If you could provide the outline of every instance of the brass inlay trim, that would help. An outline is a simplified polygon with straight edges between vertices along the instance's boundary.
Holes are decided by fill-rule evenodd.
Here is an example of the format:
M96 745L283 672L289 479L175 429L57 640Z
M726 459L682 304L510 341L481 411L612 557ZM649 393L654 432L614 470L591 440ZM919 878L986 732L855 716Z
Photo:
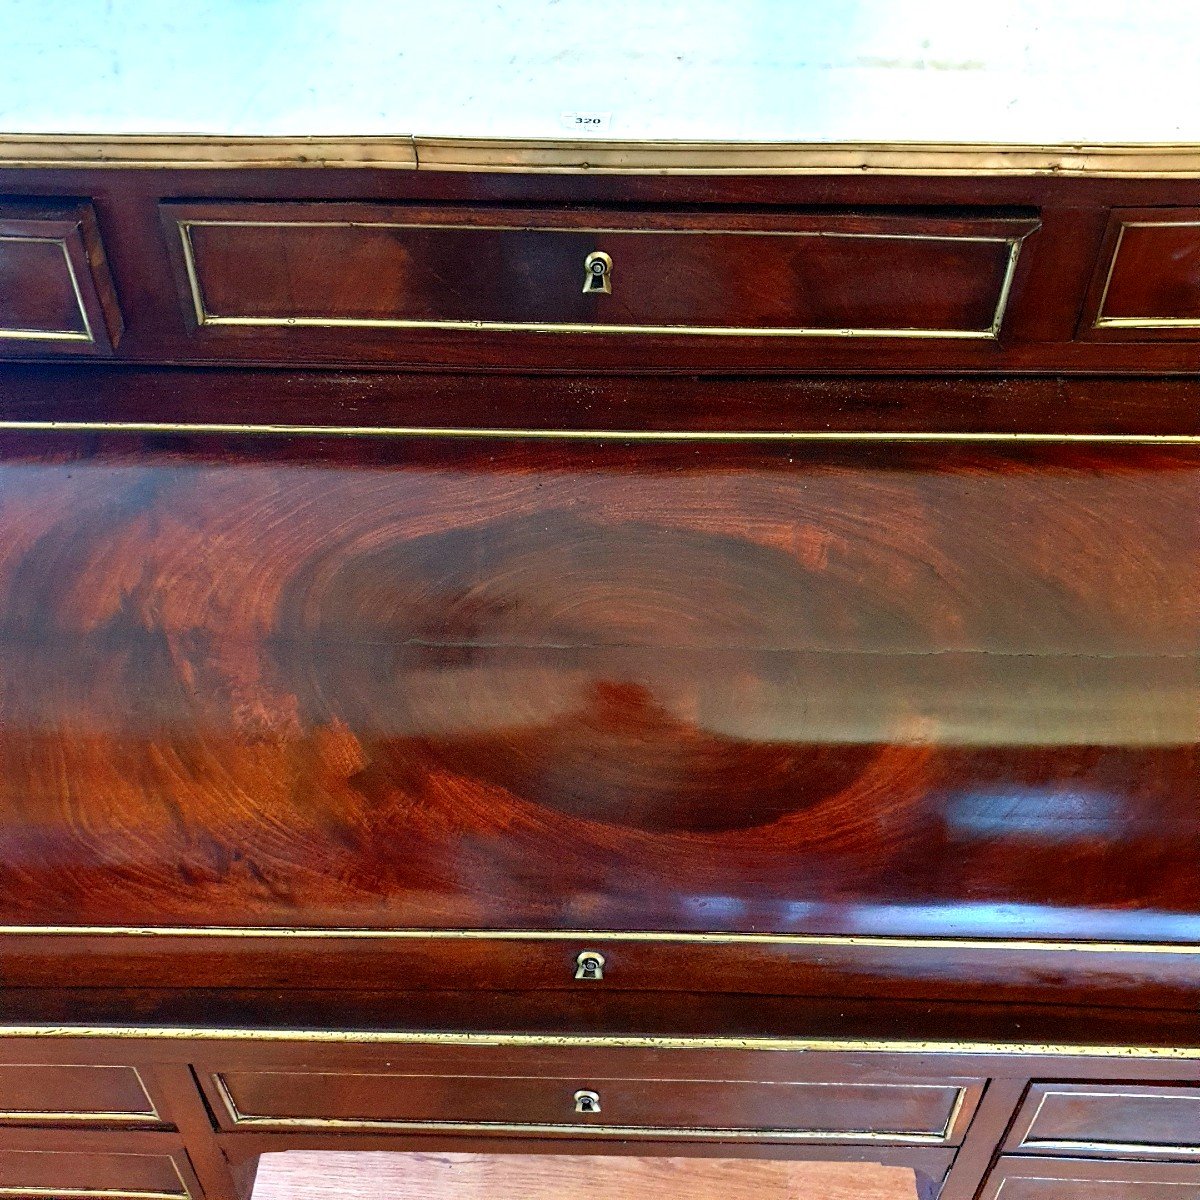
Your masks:
M1200 317L1188 318L1146 316L1142 317L1104 317L1104 310L1125 232L1128 228L1154 228L1169 227L1200 228L1200 221L1134 221L1121 223L1113 249L1099 303L1093 328L1125 328L1130 329L1143 328L1147 329L1162 328L1200 328Z
M575 1122L419 1120L405 1117L275 1117L239 1109L224 1075L219 1072L208 1075L234 1126L267 1126L286 1129L408 1129L428 1133L584 1133L661 1138L691 1136L823 1142L866 1141L902 1142L913 1145L947 1145L953 1135L967 1097L967 1087L953 1084L886 1084L874 1081L868 1086L908 1092L924 1090L941 1091L954 1087L954 1098L941 1130L801 1129L739 1126L614 1126L605 1123ZM338 1072L333 1079L476 1079L471 1075L412 1075L359 1072ZM804 1087L844 1087L849 1085L823 1080L802 1080ZM788 1087L787 1081L759 1082L736 1079L750 1087ZM330 1074L325 1072L280 1072L306 1079ZM692 1080L666 1080L666 1082L696 1082Z
M86 1200L90 1198L102 1198L106 1200L189 1200L191 1193L174 1154L149 1154L120 1150L113 1152L119 1158L138 1158L169 1162L180 1185L180 1192L164 1192L123 1189L88 1189L0 1186L0 1197L33 1195ZM77 1151L39 1150L19 1150L20 1154L38 1154L56 1157L81 1153Z
M599 174L800 174L1021 176L1042 175L1153 178L1200 178L1200 144L1166 142L1046 144L1020 143L862 142L833 143L667 140L604 140L441 137L422 135L317 137L129 134L0 134L0 167L242 168L247 167L344 168Z
M593 929L373 928L224 926L72 926L0 925L0 936L220 938L395 941L412 940L543 941L593 943L733 944L898 949L934 949L1018 952L1066 952L1092 954L1173 955L1200 956L1200 943L1094 941L916 936L761 933L716 931L597 930Z
M0 1111L0 1123L18 1123L42 1122L59 1124L101 1122L107 1124L119 1123L143 1125L150 1121L160 1124L164 1123L137 1068L133 1066L112 1064L111 1069L122 1070L131 1072L146 1101L147 1109L137 1111L94 1111L26 1110ZM111 1065L90 1063L2 1063L0 1067L11 1067L33 1071L49 1068L69 1067L79 1069L97 1070Z
M1006 310L1021 243L1031 230L1014 236L845 232L812 230L642 229L614 227L582 227L420 222L305 220L283 221L179 219L177 224L193 310L198 326L406 329L431 328L541 333L652 334L668 336L694 336L800 338L920 338L990 340L997 338ZM355 228L405 230L473 230L480 231L678 236L731 236L988 243L1008 246L1005 268L991 320L983 329L952 329L799 326L793 327L688 325L459 319L363 317L345 318L310 316L288 317L230 316L210 312L205 302L190 230L223 227L281 229L304 228Z
M92 1200L99 1197L105 1200L181 1200L191 1193L174 1193L119 1190L24 1187L0 1187L0 1197L44 1196L66 1200Z
M817 430L791 431L695 431L677 430L569 429L482 427L312 425L274 423L51 420L0 420L0 431L53 433L100 432L144 434L218 434L223 435L380 437L592 441L751 443L760 442L989 443L1007 444L1036 443L1146 445L1200 445L1200 434L1102 434L1080 433L910 431L839 431Z
M1200 1047L989 1042L934 1040L641 1035L598 1035L338 1030L156 1026L0 1025L0 1039L102 1039L139 1041L300 1043L334 1045L449 1045L467 1047L489 1047L585 1049L726 1050L832 1053L932 1054L1029 1057L1090 1057L1104 1059L1135 1059L1200 1061Z
M0 242L39 243L57 245L62 252L73 294L84 327L83 331L65 330L48 330L0 328L0 340L69 341L80 341L92 344L95 340L76 270L70 254L66 239L22 234L0 234Z
M407 1130L412 1132L523 1133L665 1138L707 1137L752 1140L785 1140L811 1143L878 1142L897 1144L948 1145L966 1100L967 1088L961 1085L913 1082L902 1084L874 1083L869 1086L909 1091L924 1089L941 1091L953 1086L955 1093L945 1124L940 1131L800 1130L774 1127L678 1126L619 1125L575 1122L556 1123L485 1121L464 1121L448 1119L289 1117L245 1113L238 1106L222 1073L210 1073L210 1079L234 1127L355 1131ZM340 1072L333 1078L412 1078L390 1074ZM787 1081L756 1084L747 1081L747 1086L787 1087ZM803 1081L805 1085L834 1087L846 1085L821 1081ZM283 1072L308 1079L327 1072ZM422 1076L426 1078L447 1078L443 1076Z
M1115 1088L1099 1091L1074 1088L1066 1092L1048 1088L1043 1093L1033 1114L1025 1123L1026 1128L1016 1148L1035 1152L1112 1154L1120 1153L1150 1156L1194 1158L1200 1155L1200 1136L1194 1143L1146 1143L1099 1140L1042 1138L1029 1136L1050 1097L1088 1097L1098 1099L1111 1099L1122 1096L1150 1100L1157 1099L1178 1100L1186 1104L1200 1102L1200 1092L1194 1097L1178 1096L1156 1096L1151 1092L1123 1092Z

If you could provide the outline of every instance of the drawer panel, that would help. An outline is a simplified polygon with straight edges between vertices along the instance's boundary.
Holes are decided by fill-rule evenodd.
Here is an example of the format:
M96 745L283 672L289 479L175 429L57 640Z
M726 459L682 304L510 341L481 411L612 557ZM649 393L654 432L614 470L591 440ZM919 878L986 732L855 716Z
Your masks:
M136 1069L131 1067L102 1065L0 1064L0 1123L75 1123L155 1125L159 1123L159 1117Z
M111 1200L173 1200L190 1194L175 1160L170 1154L45 1150L0 1150L0 1195L7 1197L71 1197L103 1196Z
M1122 1154L1200 1159L1200 1088L1036 1083L1031 1088L1008 1141L1008 1149L1047 1153L1107 1156Z
M53 354L108 354L120 335L120 317L91 205L83 202L70 204L0 203L0 356L25 356Z
M1111 214L1082 328L1084 336L1107 339L1118 338L1148 340L1200 338L1200 208L1190 209L1117 209Z
M1062 1200L1200 1200L1200 1166L1187 1164L1147 1163L1103 1161L1001 1158L991 1173L980 1196L982 1200Z
M295 347L304 345L305 330L391 330L400 341L412 329L532 331L585 334L641 333L773 337L867 336L993 339L998 335L1021 239L1037 225L1030 220L950 219L914 216L575 213L294 203L290 204L169 204L165 208L169 239L178 255L189 315L201 331L214 337L252 330L291 330ZM586 264L598 253L612 266L590 287Z
M924 1082L764 1082L747 1079L634 1079L609 1077L593 1063L587 1074L533 1075L361 1073L235 1070L211 1074L210 1091L228 1128L396 1130L591 1136L748 1139L774 1141L956 1145L979 1097L978 1081Z
M0 551L0 833L11 848L1 890L5 978L12 986L55 987L81 969L92 986L174 987L212 976L230 987L576 989L590 1005L597 991L647 988L871 996L969 998L1184 1007L1196 997L1200 872L1195 816L1200 457L1189 447L966 446L654 447L528 445L460 439L282 439L148 446L10 434L0 476L4 505ZM130 845L134 874L96 855L96 845ZM603 976L576 975L586 950L604 955Z

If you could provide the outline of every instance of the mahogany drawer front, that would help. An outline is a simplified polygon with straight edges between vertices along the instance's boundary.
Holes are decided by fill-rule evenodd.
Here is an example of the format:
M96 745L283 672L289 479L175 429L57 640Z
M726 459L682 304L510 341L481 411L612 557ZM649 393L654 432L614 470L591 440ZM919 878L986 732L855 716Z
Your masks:
M161 1120L137 1070L132 1067L107 1065L15 1064L0 1064L0 1124L87 1124L104 1125L123 1124L149 1126L161 1124Z
M982 1090L980 1081L892 1082L773 1082L676 1078L610 1078L593 1066L589 1073L553 1075L359 1073L318 1071L225 1070L208 1075L208 1091L223 1125L230 1129L404 1131L591 1136L743 1139L819 1143L877 1143L947 1146L959 1143Z
M101 355L110 353L120 336L120 317L92 206L85 202L68 204L0 203L0 356Z
M124 1152L14 1149L0 1151L0 1194L7 1198L31 1197L73 1197L102 1196L110 1200L172 1200L194 1194L183 1176L192 1174L180 1158L168 1153Z
M1091 339L1200 340L1200 209L1154 209L1116 209L1110 217L1081 329L1081 335Z
M169 241L175 249L189 317L204 334L215 337L288 329L298 350L317 331L390 330L401 345L407 331L422 329L793 337L997 338L1021 241L1037 222L1008 219L903 216L688 214L437 209L336 203L164 205ZM598 284L586 268L598 255L608 256Z
M1001 1158L993 1169L980 1195L980 1200L1057 1200L1200 1200L1200 1165L1186 1164L1080 1160L1074 1159Z
M1080 1156L1129 1156L1200 1159L1200 1087L1184 1087L1035 1083L1031 1087L1006 1144L1009 1151Z

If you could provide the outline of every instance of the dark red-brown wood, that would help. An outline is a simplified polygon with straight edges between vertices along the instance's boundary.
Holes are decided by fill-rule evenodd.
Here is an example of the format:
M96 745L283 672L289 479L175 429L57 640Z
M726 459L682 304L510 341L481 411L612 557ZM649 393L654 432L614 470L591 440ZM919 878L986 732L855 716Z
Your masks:
M108 355L121 336L122 320L91 203L0 203L0 357Z
M1081 336L1095 339L1164 340L1200 340L1200 208L1117 209L1112 212L1080 330Z
M735 337L758 330L790 336L998 337L1005 311L1010 267L1037 221L897 215L589 212L335 204L170 204L162 216L175 255L184 305L212 354L246 340L302 358L351 331L375 330L401 354L412 327L514 326L559 333L704 333ZM586 262L594 252L609 255L608 290L587 290Z
M1198 348L1149 335L1126 342L1093 342L1077 336L1087 290L1102 255L1104 234L1112 208L1195 208L1196 181L1173 179L789 176L659 177L400 172L383 170L165 170L60 169L0 171L0 192L16 198L73 197L93 202L129 326L117 357L135 362L222 361L377 366L388 371L413 367L606 373L716 371L921 373L930 371L1195 372ZM219 201L380 203L490 212L500 222L507 211L537 212L555 224L572 208L580 221L621 208L628 219L654 221L660 213L685 213L698 223L717 217L753 221L823 220L850 212L867 218L1004 219L1041 223L1023 243L1000 339L707 337L513 333L484 330L409 330L402 340L389 331L342 329L298 341L286 331L243 330L207 350L192 331L170 258L174 243L160 224L161 204L178 200L210 203ZM852 302L869 305L878 286L866 282Z

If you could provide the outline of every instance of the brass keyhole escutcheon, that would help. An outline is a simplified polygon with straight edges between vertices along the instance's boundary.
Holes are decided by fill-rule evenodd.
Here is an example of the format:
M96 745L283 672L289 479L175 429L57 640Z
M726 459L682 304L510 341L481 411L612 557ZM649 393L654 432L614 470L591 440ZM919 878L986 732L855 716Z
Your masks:
M583 950L576 956L575 980L595 981L603 979L603 970L605 963L605 956L599 952L590 950Z
M589 1090L579 1090L574 1093L575 1112L583 1114L597 1114L601 1112L600 1096L597 1092Z
M584 294L612 294L611 280L613 264L611 257L603 251L595 251L587 255L584 262L585 278L582 290Z

